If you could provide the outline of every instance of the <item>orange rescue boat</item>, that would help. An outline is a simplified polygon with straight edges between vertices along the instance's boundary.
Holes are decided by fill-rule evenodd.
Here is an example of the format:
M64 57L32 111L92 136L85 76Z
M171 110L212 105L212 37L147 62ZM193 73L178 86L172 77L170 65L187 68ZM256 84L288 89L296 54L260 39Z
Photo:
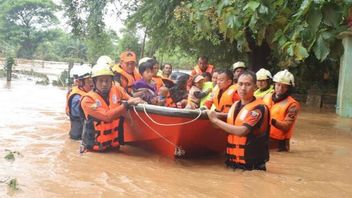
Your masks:
M129 118L126 118L124 126L124 141L126 144L139 146L156 152L162 155L174 158L183 158L196 157L202 155L224 153L227 141L227 134L219 128L215 128L208 119L207 115L205 111L173 108L144 104L140 104L132 108L129 112Z

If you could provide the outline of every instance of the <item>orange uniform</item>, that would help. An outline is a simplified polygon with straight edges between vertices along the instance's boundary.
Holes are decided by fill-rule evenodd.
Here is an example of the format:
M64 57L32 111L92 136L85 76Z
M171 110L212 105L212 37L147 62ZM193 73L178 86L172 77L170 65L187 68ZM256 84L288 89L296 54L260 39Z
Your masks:
M236 102L231 108L228 113L227 119L227 123L232 125L239 126L243 126L247 127L251 131L245 136L228 135L227 157L226 164L231 167L252 170L254 169L265 170L265 164L269 159L269 154L268 145L270 125L269 124L270 119L269 118L270 115L268 109L264 104L262 100L258 99L243 106L241 105L241 101Z
M118 130L122 128L123 122L120 121L120 116L126 112L126 109L124 105L121 105L121 100L128 100L130 97L117 86L112 86L108 96L107 101L100 95L92 90L84 96L81 101L81 106L83 110L85 117L85 124L82 136L82 145L87 149L97 151L104 151L110 148L115 148L119 147L119 141Z

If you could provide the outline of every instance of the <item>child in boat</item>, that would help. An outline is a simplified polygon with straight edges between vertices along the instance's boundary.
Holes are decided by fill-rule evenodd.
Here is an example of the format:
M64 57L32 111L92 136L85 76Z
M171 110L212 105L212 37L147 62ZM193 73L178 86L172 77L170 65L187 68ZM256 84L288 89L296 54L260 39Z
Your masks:
M139 97L141 98L149 104L154 104L155 106L158 102L158 98L156 85L152 79L153 73L153 65L151 62L147 61L141 63L138 68L142 78L134 83L132 87L133 91L133 96L135 97Z
M192 109L196 109L200 107L200 100L208 95L211 91L211 89L205 90L207 91L202 91L202 90L204 83L205 78L201 75L196 75L192 82L192 86L189 92L188 97L187 104L186 108Z
M166 101L169 94L169 89L167 87L163 86L164 87L160 87L158 95L158 105L161 106L169 106L166 103L168 102Z

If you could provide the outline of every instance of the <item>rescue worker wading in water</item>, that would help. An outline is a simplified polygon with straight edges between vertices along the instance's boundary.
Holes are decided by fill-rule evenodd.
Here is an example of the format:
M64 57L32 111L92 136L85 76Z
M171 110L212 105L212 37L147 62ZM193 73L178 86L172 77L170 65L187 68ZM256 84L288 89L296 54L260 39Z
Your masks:
M270 148L274 149L278 149L278 151L290 151L290 140L292 136L295 123L300 106L298 102L290 96L291 94L292 88L294 85L294 76L287 70L282 71L274 75L273 80L275 83L274 93L266 95L263 99L266 104L270 110L271 118L270 141Z
M91 90L93 86L93 83L91 77L91 68L85 64L81 66L75 66L71 69L70 74L74 79L74 85L67 94L66 107L66 113L69 117L71 126L70 130L69 135L71 139L77 140L81 139L83 129L84 117L81 113L80 108L80 103L81 97Z
M208 111L207 113L210 121L228 133L228 143L226 151L226 165L235 169L254 170L266 170L265 164L269 159L269 151L268 144L270 125L269 126L270 114L267 107L266 107L261 99L256 99L253 94L256 88L256 77L254 73L246 70L238 79L238 93L241 99L237 102L233 104L227 116L227 123L219 119L214 111Z
M139 98L132 98L122 90L122 88L117 85L113 85L113 74L109 66L105 64L100 65L95 65L92 69L92 75L94 86L93 90L86 94L81 101L81 106L85 116L85 121L82 138L82 142L83 150L87 149L100 152L115 148L115 149L119 149L119 143L118 130L120 130L123 125L119 118L126 113L130 105L134 105L143 101Z

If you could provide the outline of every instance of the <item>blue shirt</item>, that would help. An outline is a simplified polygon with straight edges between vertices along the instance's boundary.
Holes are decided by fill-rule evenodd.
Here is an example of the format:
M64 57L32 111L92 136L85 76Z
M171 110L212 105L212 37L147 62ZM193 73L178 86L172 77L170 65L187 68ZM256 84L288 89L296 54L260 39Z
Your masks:
M74 95L71 101L70 108L71 116L76 117L78 117L79 119L80 115L80 102L81 96L77 94L75 95Z

